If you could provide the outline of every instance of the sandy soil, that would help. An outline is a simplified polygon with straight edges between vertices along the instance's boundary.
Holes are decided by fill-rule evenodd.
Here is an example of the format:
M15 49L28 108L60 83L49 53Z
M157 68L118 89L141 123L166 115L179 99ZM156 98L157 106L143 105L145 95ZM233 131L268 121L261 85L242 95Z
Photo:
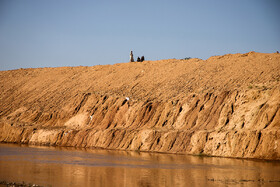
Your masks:
M21 69L0 72L0 118L1 142L16 142L40 144L95 147L118 149L169 152L180 152L194 154L206 154L220 156L279 159L280 151L280 131L280 54L274 53L270 54L251 52L245 54L231 54L212 57L206 60L197 59L181 60L172 59L166 60L123 63L112 65L85 67L72 67ZM273 148L263 151L268 144L273 144ZM264 138L266 133L271 134L269 140ZM83 141L77 141L81 136L86 137ZM106 142L105 136L109 136L111 141ZM224 142L231 137L235 140ZM70 133L72 138L66 138ZM246 145L248 141L253 143Z

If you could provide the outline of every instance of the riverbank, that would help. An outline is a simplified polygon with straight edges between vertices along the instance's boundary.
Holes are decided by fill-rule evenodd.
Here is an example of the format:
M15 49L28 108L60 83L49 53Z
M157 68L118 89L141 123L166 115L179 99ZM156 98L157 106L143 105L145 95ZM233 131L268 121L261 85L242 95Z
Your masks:
M274 160L280 160L280 54L245 53L212 57L207 60L198 59L149 61L102 66L23 69L0 72L1 81L0 114L0 142L45 145L83 147L94 147L108 149L203 155L240 158L250 158Z
M25 182L19 183L14 182L0 181L0 187L40 187L39 185L33 184L26 184Z

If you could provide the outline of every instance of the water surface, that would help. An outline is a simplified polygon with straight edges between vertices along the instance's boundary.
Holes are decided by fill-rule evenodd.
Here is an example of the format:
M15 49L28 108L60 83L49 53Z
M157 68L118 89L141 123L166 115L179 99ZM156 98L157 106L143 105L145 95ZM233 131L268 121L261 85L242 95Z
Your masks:
M168 154L148 153L102 150L53 147L33 146L6 144L0 144L0 181L15 182L22 182L36 184L44 186L280 186L280 162L274 161L265 161L208 157Z

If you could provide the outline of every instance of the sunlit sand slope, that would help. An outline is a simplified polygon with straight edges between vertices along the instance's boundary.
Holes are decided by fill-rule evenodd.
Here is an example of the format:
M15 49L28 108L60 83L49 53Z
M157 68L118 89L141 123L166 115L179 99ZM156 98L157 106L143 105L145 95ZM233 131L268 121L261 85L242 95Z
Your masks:
M280 54L268 54L251 52L244 54L230 54L222 56L215 56L205 60L196 59L184 60L171 59L167 60L121 63L113 65L86 67L73 67L22 69L0 72L0 142L8 142L47 145L87 147L94 147L112 149L178 153L209 155L216 156L249 158L272 159L280 159Z

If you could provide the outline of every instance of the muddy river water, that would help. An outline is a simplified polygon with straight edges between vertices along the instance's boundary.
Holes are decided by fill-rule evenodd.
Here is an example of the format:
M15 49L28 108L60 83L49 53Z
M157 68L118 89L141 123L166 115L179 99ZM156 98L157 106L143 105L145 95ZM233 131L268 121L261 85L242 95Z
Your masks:
M0 144L0 181L15 182L20 183L24 182L44 186L142 186L280 186L280 162L274 161L249 160L211 157L194 156L170 154L148 153L86 149L65 148L57 147L32 146L8 144Z

